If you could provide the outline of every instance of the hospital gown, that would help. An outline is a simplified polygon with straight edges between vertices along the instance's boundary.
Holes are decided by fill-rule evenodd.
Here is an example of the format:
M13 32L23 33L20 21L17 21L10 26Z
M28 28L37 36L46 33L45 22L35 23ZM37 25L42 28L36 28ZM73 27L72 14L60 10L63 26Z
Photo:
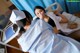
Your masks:
M46 14L53 20L54 20L55 23L58 30L60 30L66 34L69 34L80 29L80 18L77 17L71 14L64 12L61 14L63 15L69 20L67 21L71 21L74 22L78 24L78 27L74 29L71 29L67 27L68 25L68 23L63 24L65 23L58 23L60 22L62 18L60 16L56 16L53 12L47 12Z
M24 52L37 53L80 53L80 43L79 43L76 41L70 38L62 36L58 34L55 34L52 29L52 28L49 24L44 21L40 19L37 19L33 20L33 21L29 29L24 33L22 35L18 40L18 42Z

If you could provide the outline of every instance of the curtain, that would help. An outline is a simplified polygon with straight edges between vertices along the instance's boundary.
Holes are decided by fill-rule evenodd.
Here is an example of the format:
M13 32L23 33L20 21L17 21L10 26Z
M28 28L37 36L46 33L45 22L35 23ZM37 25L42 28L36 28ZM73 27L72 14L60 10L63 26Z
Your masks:
M54 4L54 0L9 0L20 10L25 10L29 11L32 15L32 16L36 16L34 14L34 7L39 5L40 6L44 7L45 8L52 4L53 2Z
M36 16L34 14L34 7L38 5L44 7L45 8L49 6L51 4L55 2L58 2L61 6L63 10L67 12L72 13L80 12L80 2L76 0L75 1L71 0L9 0L20 10L25 10L29 11L32 15L32 16Z
M67 4L69 13L75 13L80 12L80 2L66 2Z
M68 12L73 14L74 13L80 12L80 0L56 0L59 4L60 2L60 4L64 11Z

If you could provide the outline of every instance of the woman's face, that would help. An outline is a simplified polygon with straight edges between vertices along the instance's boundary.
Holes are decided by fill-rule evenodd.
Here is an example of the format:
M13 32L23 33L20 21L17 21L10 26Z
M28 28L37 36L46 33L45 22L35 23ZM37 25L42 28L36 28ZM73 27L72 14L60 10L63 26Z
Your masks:
M36 16L40 18L41 19L43 19L43 17L45 14L44 10L40 9L36 9L35 12Z

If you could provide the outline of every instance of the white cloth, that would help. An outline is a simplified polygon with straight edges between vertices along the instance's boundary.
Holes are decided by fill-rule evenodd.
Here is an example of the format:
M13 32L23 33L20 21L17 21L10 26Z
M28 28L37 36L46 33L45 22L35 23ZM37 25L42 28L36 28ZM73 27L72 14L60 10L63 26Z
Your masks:
M37 53L80 53L80 47L77 46L80 46L80 43L77 42L77 44L75 40L74 42L73 39L69 40L71 39L67 37L66 39L64 36L64 38L60 35L55 35L57 34L53 33L53 29L52 28L49 24L44 21L40 19L36 19L35 21L34 19L29 29L18 39L18 43L19 43L21 47L24 52Z
M45 13L53 20L54 20L56 26L58 30L61 29L62 29L60 23L59 22L61 18L56 16L56 15L52 13L54 12L47 12L49 13Z
M70 29L67 27L68 23L64 24L61 24L61 27L64 27L62 28L66 30L65 33L67 30L68 35L69 34L77 30L80 30L80 18L71 14L64 12L61 14L63 15L70 21L74 22L78 24L78 27L74 29Z
M62 19L61 18L60 16L55 16L57 15L53 14L53 12L48 12L47 15L53 20L54 20L55 23L57 28L64 32L65 33L69 34L72 33L72 32L80 29L80 18L77 17L73 15L69 14L65 12L64 11L62 15L64 15L69 21L73 21L77 23L78 25L78 27L74 29L70 29L67 27L68 23L62 24L61 24L58 22Z

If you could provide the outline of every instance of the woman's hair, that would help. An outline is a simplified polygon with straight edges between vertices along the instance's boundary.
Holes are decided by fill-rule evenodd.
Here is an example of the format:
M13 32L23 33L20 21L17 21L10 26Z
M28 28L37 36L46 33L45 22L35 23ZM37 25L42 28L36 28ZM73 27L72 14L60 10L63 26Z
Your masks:
M40 6L36 6L34 9L34 15L35 13L36 8L37 9L41 9L45 12L46 12L44 8Z
M27 25L25 24L30 25L32 20L33 19L31 14L27 11L26 10L22 10L26 16L27 17L19 21L21 21L22 22L23 26Z
M33 17L32 16L28 11L24 10L22 10L26 16L27 17L19 21L21 22L23 26L20 27L20 29L19 33L25 32L24 26L26 25L30 25L32 21Z

